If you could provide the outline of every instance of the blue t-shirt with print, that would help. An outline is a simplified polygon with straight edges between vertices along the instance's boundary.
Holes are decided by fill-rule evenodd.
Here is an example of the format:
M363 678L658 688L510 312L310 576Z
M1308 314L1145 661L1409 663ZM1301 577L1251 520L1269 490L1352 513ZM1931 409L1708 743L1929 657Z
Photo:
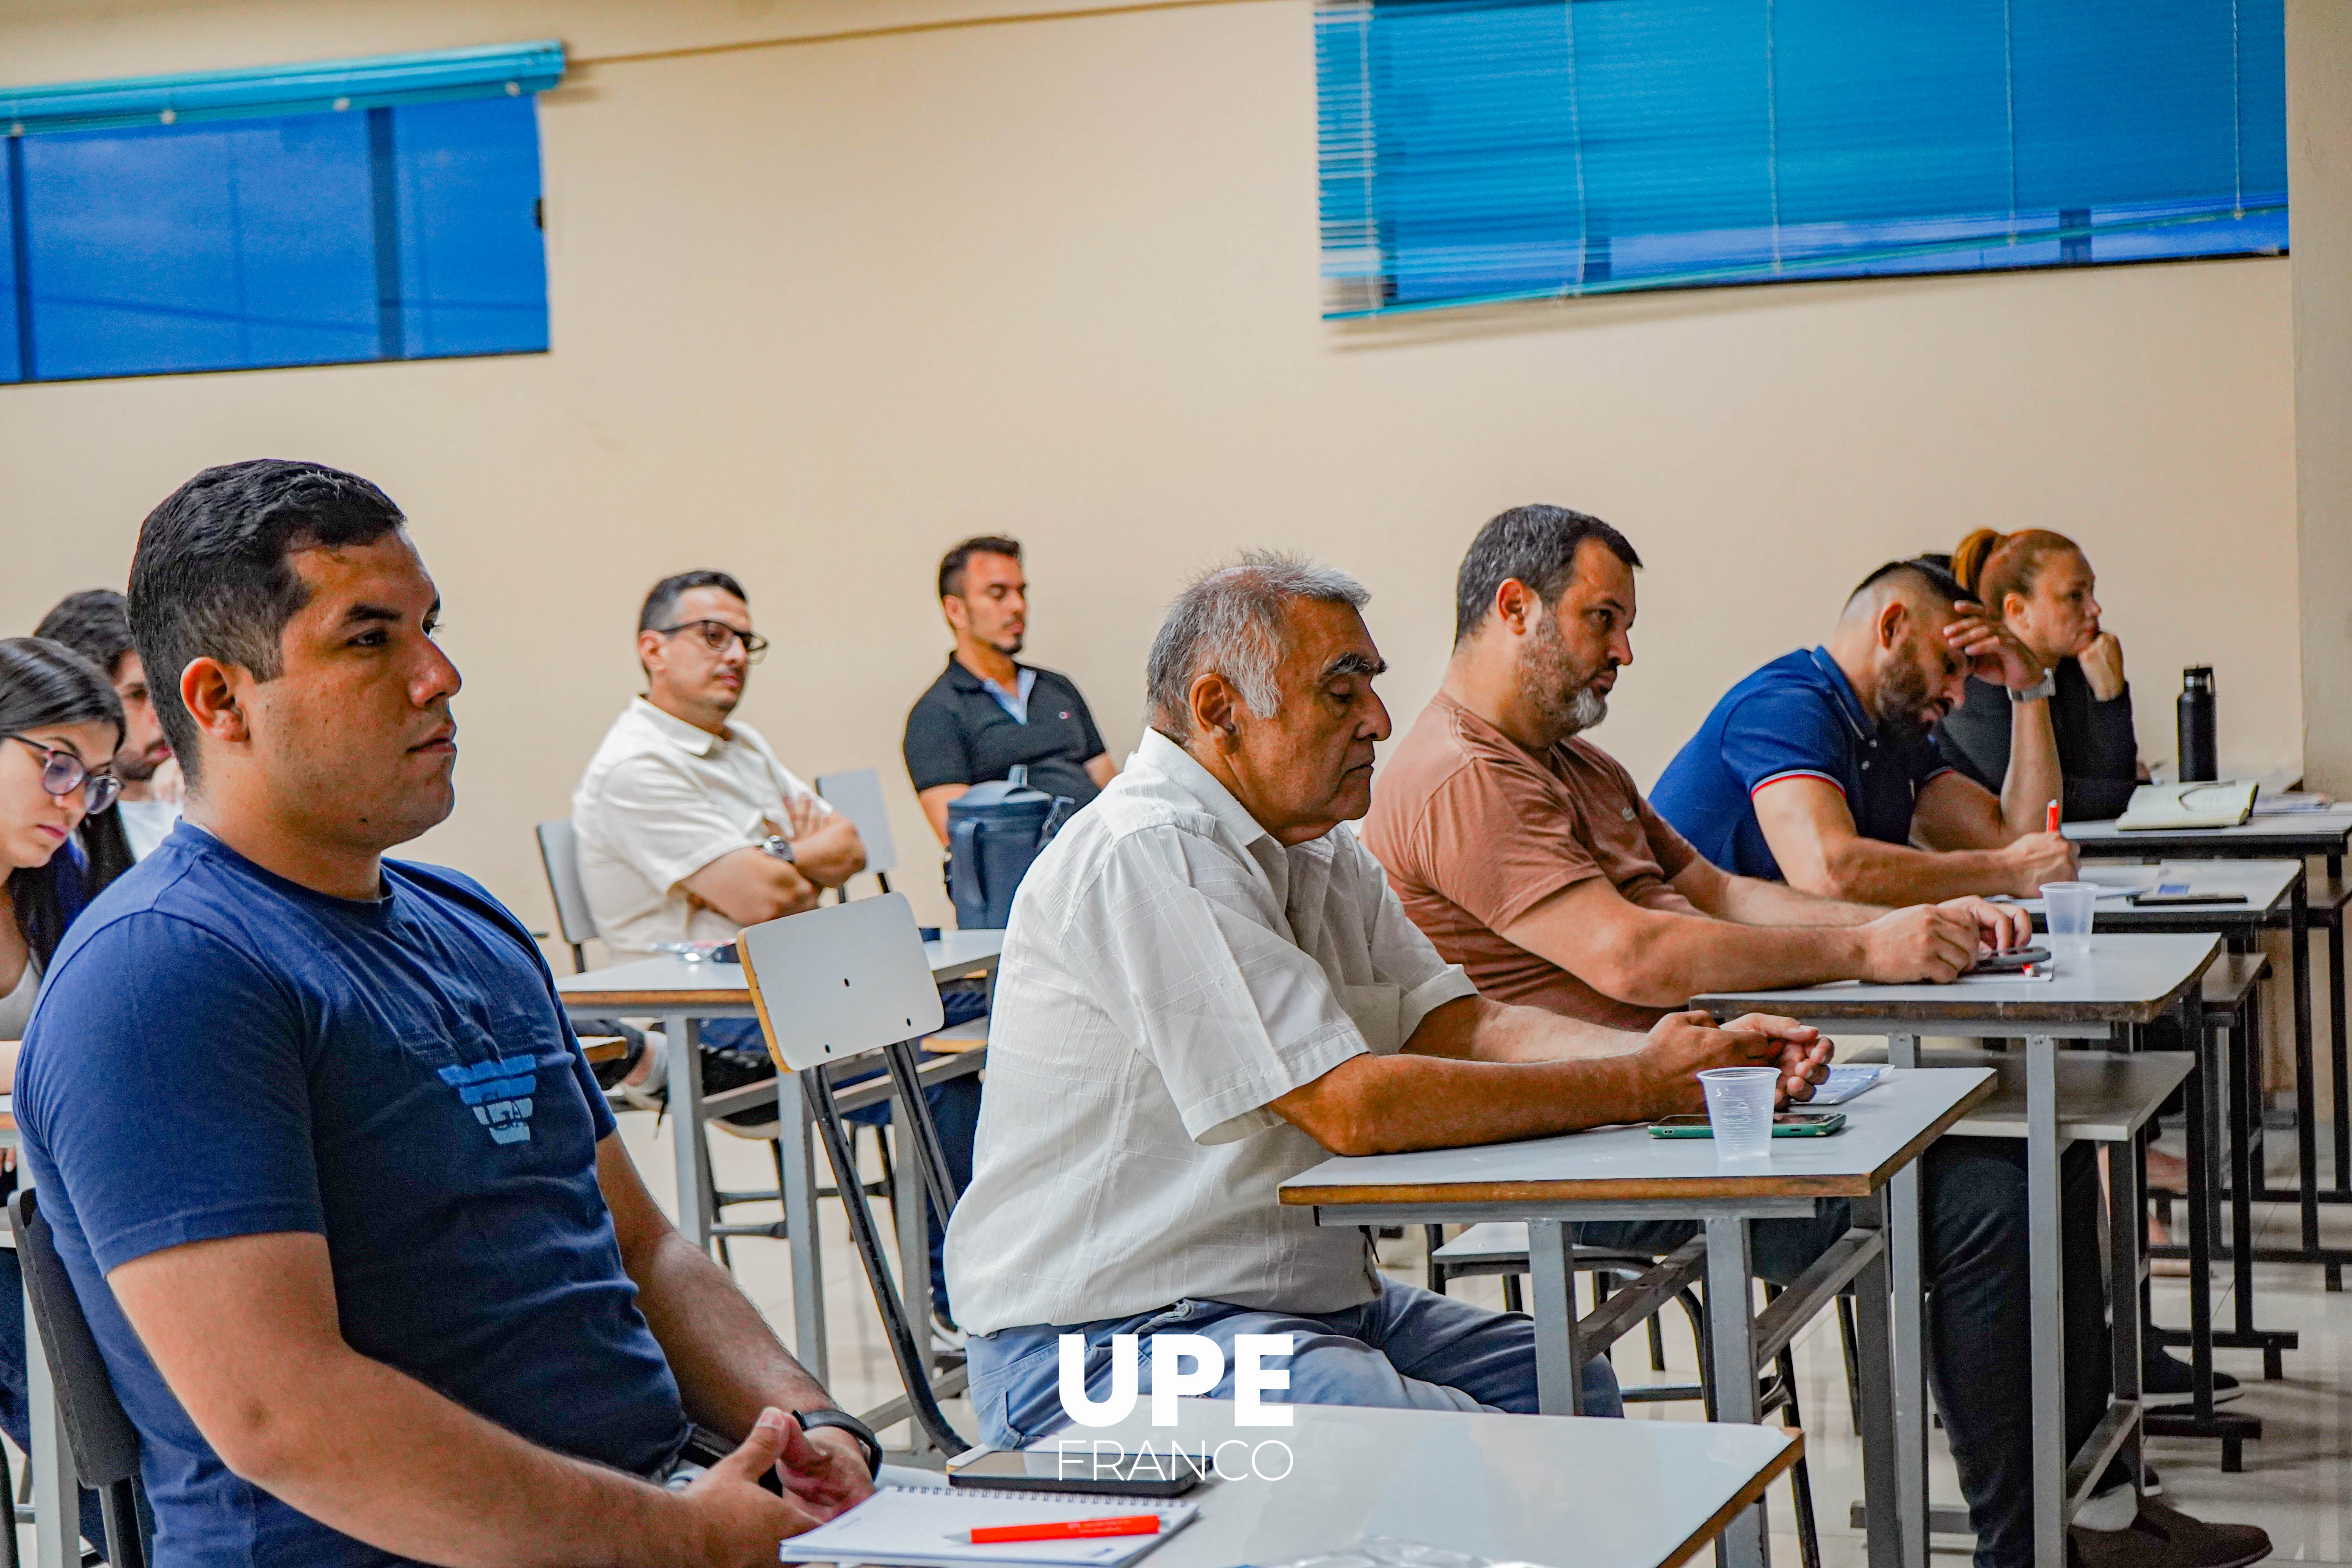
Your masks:
M1753 811L1753 795L1768 784L1796 776L1818 778L1841 791L1861 837L1895 844L1908 843L1916 795L1929 780L1950 770L1928 734L1889 738L1871 721L1848 679L1824 647L1784 655L1743 679L1720 700L1694 737L1671 762L1649 797L1654 807L1715 865L1742 875L1778 881L1783 875Z
M103 1276L144 1254L206 1239L290 1231L325 1236L345 1341L540 1446L643 1474L668 1461L688 1432L677 1387L639 1309L596 1178L596 1145L614 1126L526 931L481 887L450 871L387 860L382 899L354 901L315 893L257 866L185 823L81 914L52 963L19 1061L15 1103L33 1180L121 1400L139 1431L160 1562L193 1565L382 1564L399 1561L305 1516L229 1472L149 1361Z

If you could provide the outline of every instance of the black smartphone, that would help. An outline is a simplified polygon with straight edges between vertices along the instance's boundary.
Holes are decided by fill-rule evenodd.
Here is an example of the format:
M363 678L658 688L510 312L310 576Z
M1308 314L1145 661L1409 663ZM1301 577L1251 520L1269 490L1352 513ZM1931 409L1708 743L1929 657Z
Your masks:
M2242 905L2248 901L2244 894L2209 892L2169 893L2151 890L2128 894L2126 901L2137 907L2150 908L2221 905Z
M1844 1112L1836 1110L1823 1111L1781 1110L1774 1116L1773 1137L1828 1136L1843 1130L1847 1120ZM1711 1123L1705 1114L1694 1113L1667 1117L1650 1124L1648 1131L1653 1138L1712 1138Z
M2047 963L2052 956L2049 949L2040 946L2030 946L1986 955L1979 959L1972 973L2016 973L2030 965Z
M1129 1454L1114 1441L1069 1438L1030 1450L974 1449L948 1462L947 1474L950 1486L1003 1490L1158 1498L1181 1496L1195 1489L1213 1468L1211 1455L1187 1450L1171 1437L1167 1444L1150 1444Z

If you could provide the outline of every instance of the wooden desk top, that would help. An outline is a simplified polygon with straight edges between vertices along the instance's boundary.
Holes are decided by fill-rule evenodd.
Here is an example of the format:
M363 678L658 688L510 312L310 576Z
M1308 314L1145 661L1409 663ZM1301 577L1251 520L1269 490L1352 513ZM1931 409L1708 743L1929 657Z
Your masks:
M567 1009L576 1015L593 1009L614 1015L688 1012L714 1006L751 1016L753 1005L741 964L688 961L674 954L665 955L559 978L556 987ZM1003 931L949 931L924 944L935 980L942 982L994 971L1003 948Z
M2030 981L2002 976L1965 976L1951 984L1886 985L1847 981L1804 988L1716 994L1695 998L1692 1005L1727 1018L1752 1012L1783 1015L1836 1029L1840 1023L1900 1026L1926 1033L2019 1035L2039 1032L2034 1026L2095 1029L2149 1023L2163 1016L2194 985L2220 951L2220 939L2209 933L2097 933L2087 961L2060 964L2053 981Z
M2336 805L2326 810L2257 816L2234 827L2124 832L2111 821L2064 824L2063 835L2078 845L2084 857L2159 855L2221 858L2344 854L2352 844L2352 806Z
M1115 1427L1066 1429L1074 1458L1096 1439L1152 1444L1164 1456L1174 1438L1190 1452L1240 1441L1222 1450L1228 1479L1192 1492L1202 1516L1144 1559L1146 1568L1214 1568L1275 1563L1332 1550L1368 1533L1414 1541L1503 1563L1575 1563L1579 1568L1675 1568L1703 1551L1723 1527L1802 1454L1802 1436L1773 1426L1560 1416L1292 1405L1289 1427L1236 1427L1232 1402L1181 1399L1174 1428L1150 1427L1149 1398ZM1273 1439L1259 1464L1271 1481L1250 1474L1249 1451Z
M1769 1161L1720 1164L1708 1139L1654 1139L1643 1126L1620 1126L1518 1142L1328 1160L1283 1184L1279 1196L1285 1205L1557 1203L1755 1197L1850 1197L1869 1195L1994 1089L1995 1077L1983 1067L1891 1071L1874 1089L1838 1108L1849 1117L1843 1131L1825 1138L1775 1138Z

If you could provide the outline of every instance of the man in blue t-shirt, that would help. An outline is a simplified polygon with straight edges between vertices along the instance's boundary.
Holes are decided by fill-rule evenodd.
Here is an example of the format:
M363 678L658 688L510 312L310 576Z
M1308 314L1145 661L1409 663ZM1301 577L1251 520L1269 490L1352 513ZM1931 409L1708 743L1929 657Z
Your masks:
M1732 688L1666 769L1651 795L1652 805L1710 861L1745 876L1780 880L1811 893L1865 904L1900 906L1977 894L2033 895L2040 885L2075 875L2075 850L2057 833L2047 831L2046 805L2063 792L2049 712L2050 678L2013 637L1978 613L1946 571L1914 560L1883 565L1854 590L1827 646L1779 658ZM1929 734L1936 721L1957 706L1970 674L2009 688L2013 711L2009 771L1999 796L1944 763Z
M432 641L439 602L395 508L373 484L331 468L272 459L207 469L145 520L131 575L131 615L161 717L189 782L185 820L162 847L89 908L57 956L22 1053L15 1096L29 1171L116 1388L139 1431L160 1561L184 1565L447 1563L773 1563L780 1542L866 1495L878 1450L786 1352L728 1277L667 1224L633 1170L527 932L476 883L451 872L381 858L449 815L458 672Z

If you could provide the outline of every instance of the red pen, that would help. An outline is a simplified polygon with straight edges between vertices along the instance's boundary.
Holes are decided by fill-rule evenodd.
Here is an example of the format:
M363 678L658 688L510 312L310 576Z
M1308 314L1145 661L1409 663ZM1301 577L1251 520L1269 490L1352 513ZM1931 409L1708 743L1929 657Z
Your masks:
M2060 829L2060 803L2053 798L2047 804L2045 831L2054 833Z
M1124 1516L1107 1516L1072 1521L977 1528L969 1531L971 1543L981 1544L1152 1534L1160 1532L1162 1521L1159 1514L1148 1513Z

